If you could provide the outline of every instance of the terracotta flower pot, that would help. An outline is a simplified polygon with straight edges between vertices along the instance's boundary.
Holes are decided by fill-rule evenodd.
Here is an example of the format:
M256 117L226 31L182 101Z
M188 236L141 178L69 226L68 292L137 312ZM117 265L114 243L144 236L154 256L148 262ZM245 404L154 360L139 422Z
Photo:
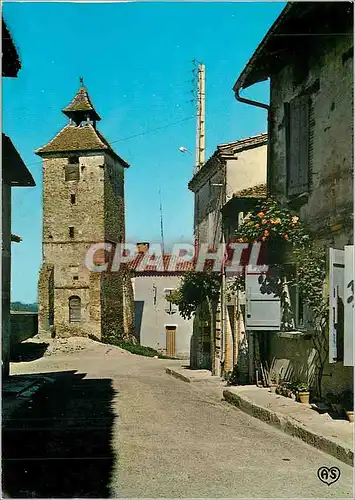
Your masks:
M347 417L349 421L350 422L354 422L354 412L352 411L346 411Z
M311 394L307 391L303 391L298 393L299 402L303 404L309 404L309 396Z

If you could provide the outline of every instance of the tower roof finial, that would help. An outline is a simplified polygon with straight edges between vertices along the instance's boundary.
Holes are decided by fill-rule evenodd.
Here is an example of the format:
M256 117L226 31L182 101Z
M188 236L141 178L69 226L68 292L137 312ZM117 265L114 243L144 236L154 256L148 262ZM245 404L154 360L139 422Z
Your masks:
M83 77L80 77L80 82L81 86L77 93L69 105L62 110L65 115L72 119L77 123L87 120L88 116L92 121L99 121L100 118L95 109L90 99L87 91L83 83Z

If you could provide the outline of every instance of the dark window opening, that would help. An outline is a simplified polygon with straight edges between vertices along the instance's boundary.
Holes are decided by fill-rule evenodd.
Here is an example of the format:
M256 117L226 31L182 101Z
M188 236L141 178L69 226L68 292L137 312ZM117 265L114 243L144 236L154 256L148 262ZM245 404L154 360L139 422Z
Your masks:
M310 99L308 95L300 95L289 102L285 104L286 126L286 149L287 171L287 195L299 195L309 191L310 147L310 120L311 116L310 109Z
M75 194L71 194L70 200L71 198L71 203L74 204L76 203L76 196Z
M347 60L353 58L353 48L352 46L349 50L342 55L342 61L343 65L345 64Z
M77 296L73 296L69 298L69 322L71 323L76 322L80 322L81 320L81 301L80 297Z
M66 181L70 181L79 180L79 164L68 164L65 169L65 179Z
M70 238L74 238L74 228L75 227L71 226L69 228L69 234Z
M78 280L80 278L77 276L78 275L74 276L73 277L74 280Z
M70 156L68 159L68 164L79 164L79 157L77 156Z

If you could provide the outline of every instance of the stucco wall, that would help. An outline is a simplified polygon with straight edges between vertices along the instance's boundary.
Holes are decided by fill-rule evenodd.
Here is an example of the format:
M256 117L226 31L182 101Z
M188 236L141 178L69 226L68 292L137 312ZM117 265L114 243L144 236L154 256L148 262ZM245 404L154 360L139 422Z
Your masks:
M169 288L174 289L178 287L180 282L180 278L176 276L138 276L134 278L134 294L136 313L135 328L136 326L136 336L139 340L141 345L151 347L157 350L164 350L166 347L166 336L165 325L177 325L176 332L176 356L181 358L188 359L190 352L190 341L192 333L193 320L186 320L181 317L175 305L176 312L170 315L166 311L168 304L165 298L164 288ZM153 301L156 296L156 302Z
M227 175L226 198L227 202L232 197L234 192L242 190L259 184L266 183L267 161L267 145L257 146L237 153L237 159L232 159L227 161Z
M221 241L221 224L222 220L220 211L224 203L228 201L233 195L236 192L259 184L266 183L267 155L267 145L262 145L239 152L235 155L235 158L227 160L225 174L220 165L210 176L206 177L205 181L195 193L195 226L197 229L200 243L217 244ZM224 182L226 182L225 192L224 191Z

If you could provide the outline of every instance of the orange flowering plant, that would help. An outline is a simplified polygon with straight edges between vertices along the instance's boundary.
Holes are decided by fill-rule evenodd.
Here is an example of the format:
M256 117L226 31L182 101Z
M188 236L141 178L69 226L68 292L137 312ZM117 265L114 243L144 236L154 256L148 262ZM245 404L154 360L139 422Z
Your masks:
M276 200L270 197L258 205L254 211L246 217L236 232L236 238L248 242L263 242L265 246L280 249L285 246L290 249L293 261L297 269L297 280L296 284L304 302L308 307L312 317L311 321L313 330L312 341L317 353L316 361L317 369L317 384L318 394L321 395L321 382L328 353L327 341L328 319L328 301L323 292L326 273L326 247L318 242L300 221L298 215L293 213L286 207L281 206ZM287 314L287 304L285 290L280 295L285 317ZM244 276L238 276L235 285L237 289L245 288ZM280 276L285 275L282 263L277 265L280 271Z
M298 242L304 244L306 244L310 237L303 228L297 215L293 213L286 208L280 206L276 200L272 198L268 198L258 206L255 212L246 217L244 221L238 229L237 234L237 238L252 242L269 242L286 241L292 243Z

